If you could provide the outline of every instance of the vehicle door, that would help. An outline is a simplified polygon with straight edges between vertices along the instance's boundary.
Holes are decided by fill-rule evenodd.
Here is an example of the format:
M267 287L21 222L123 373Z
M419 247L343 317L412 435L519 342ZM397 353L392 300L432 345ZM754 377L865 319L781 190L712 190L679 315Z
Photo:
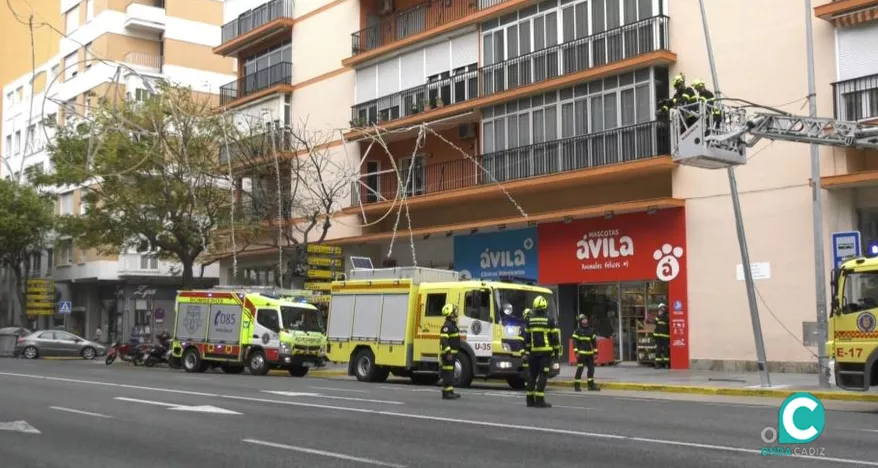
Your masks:
M415 360L425 360L431 362L438 362L439 348L439 335L445 319L442 315L442 309L449 299L456 304L459 299L455 297L451 299L448 289L430 289L419 293L417 300L418 314L416 325L413 355Z
M465 292L463 300L463 313L459 322L461 331L466 333L466 340L475 352L476 357L491 357L493 352L492 348L494 339L492 295L489 289L474 289Z
M47 331L39 334L34 338L39 352L41 356L58 356L60 352L59 347L56 343L55 332Z
M57 346L58 354L62 356L74 356L79 354L79 347L82 340L74 335L66 332L56 331L55 334L55 346Z
M257 312L256 323L252 337L253 343L261 345L265 351L266 359L271 362L277 361L278 357L280 344L279 335L281 328L281 323L278 309L260 308Z

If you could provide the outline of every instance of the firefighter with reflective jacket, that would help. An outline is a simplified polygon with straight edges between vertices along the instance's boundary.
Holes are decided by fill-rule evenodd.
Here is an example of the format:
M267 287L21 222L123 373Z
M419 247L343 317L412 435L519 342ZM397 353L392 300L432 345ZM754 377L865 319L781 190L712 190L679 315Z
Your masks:
M526 322L525 329L525 351L529 356L529 372L527 388L527 407L548 408L552 406L545 401L545 388L553 360L559 356L561 350L559 337L560 332L554 319L548 317L548 301L542 296L537 296L533 302L533 310Z
M669 368L670 363L669 354L669 343L670 339L667 312L667 308L664 303L660 303L658 307L658 313L655 319L655 328L653 334L655 345L655 369L665 368Z
M453 304L449 303L444 305L441 312L446 319L440 333L440 346L442 389L442 399L457 399L461 396L453 392L453 380L455 359L460 346L460 336L459 329L457 325L457 307Z
M525 371L527 379L529 376L529 358L530 360L529 352L523 348L522 353L522 369ZM525 308L523 312L522 317L526 324L528 319L532 312L530 308ZM521 326L519 334L521 339L524 344L525 341L525 326Z
M573 345L577 360L577 369L575 374L574 389L577 393L581 391L581 377L583 372L583 368L587 366L587 388L591 391L600 391L594 382L594 370L595 362L598 353L597 348L597 336L595 330L590 326L587 315L578 315L579 326L574 331L572 337L573 341Z
M672 107L680 108L694 104L698 102L696 90L691 87L686 85L684 74L677 74L672 81L672 86L675 90L675 93L671 100ZM693 107L686 109L688 112L685 118L687 128L688 127L695 124L699 118L693 113L698 110Z
M718 128L722 120L722 116L721 109L716 106L715 96L713 92L709 91L702 80L697 79L692 82L692 87L697 94L697 100L702 102L705 104L705 108L709 110L712 116L712 125L714 128Z

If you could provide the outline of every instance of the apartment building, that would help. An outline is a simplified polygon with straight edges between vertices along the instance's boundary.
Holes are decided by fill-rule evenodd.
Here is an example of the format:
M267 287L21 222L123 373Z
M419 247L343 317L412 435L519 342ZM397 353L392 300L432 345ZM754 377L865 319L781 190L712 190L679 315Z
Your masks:
M60 5L62 24L55 26L66 34L58 40L58 54L37 66L33 81L31 70L3 86L4 95L16 96L14 100L6 100L2 125L4 166L11 168L5 177L16 177L23 170L25 175L36 168L51 172L51 161L45 149L53 134L43 126L44 118L67 124L85 119L101 97L112 99L144 99L152 89L149 82L161 78L190 87L200 95L218 100L220 87L235 76L235 61L213 55L212 48L220 43L223 5L219 0L61 0ZM90 337L99 325L107 339L147 334L172 322L179 265L160 259L150 252L123 252L118 255L102 255L95 251L78 249L72 238L58 237L52 249L33 255L31 270L34 278L47 278L54 282L56 302L71 302L71 313L40 317L33 327L61 326ZM84 211L81 188L58 190L57 214L75 215ZM206 266L203 278L206 285L218 281L218 265Z
M261 99L274 99L276 114L286 119L284 103L292 102L291 116L336 129L341 107L350 104L346 133L337 146L362 158L361 176L340 216L360 221L359 233L346 223L331 236L347 255L368 255L376 265L452 268L474 277L528 280L554 288L564 335L569 338L578 313L589 314L603 336L612 339L617 360L649 364L652 358L651 323L657 304L667 304L671 319L672 368L755 369L755 351L726 172L679 166L671 160L669 125L655 116L656 102L670 94L670 78L679 73L711 81L698 1L692 0L357 0L299 2L281 14L267 13L275 2L237 0L226 5L227 35L217 52L250 58L291 37L292 54L268 61L260 79L260 67L242 69L225 102L239 109ZM814 26L818 115L860 120L870 119L870 90L875 88L871 1L843 0L820 5L807 17L796 0L706 2L723 94L801 114L807 113L806 20ZM751 150L749 162L736 170L770 369L814 370L817 345L814 269L809 154L807 144L764 141ZM829 233L860 229L864 245L874 238L875 223L867 215L872 168L862 152L821 148L826 259L833 259ZM238 266L261 282L271 282L258 265L272 265L270 249L247 249L237 255ZM373 124L379 125L391 156L374 150ZM406 197L405 214L397 221L401 195ZM224 283L231 260L222 261ZM342 70L331 62L341 54ZM290 78L283 57L291 57Z

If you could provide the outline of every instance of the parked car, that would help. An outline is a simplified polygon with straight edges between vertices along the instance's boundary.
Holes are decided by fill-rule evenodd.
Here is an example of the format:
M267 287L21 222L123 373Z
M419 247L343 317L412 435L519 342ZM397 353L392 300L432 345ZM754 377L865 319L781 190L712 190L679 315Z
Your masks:
M41 330L19 338L15 346L14 356L19 356L29 359L36 359L40 357L72 357L79 356L87 360L106 354L106 348L101 344L87 340L66 331L52 330Z
M18 338L28 335L32 333L30 330L19 327L7 327L3 328L0 328L0 356L5 356L12 355Z

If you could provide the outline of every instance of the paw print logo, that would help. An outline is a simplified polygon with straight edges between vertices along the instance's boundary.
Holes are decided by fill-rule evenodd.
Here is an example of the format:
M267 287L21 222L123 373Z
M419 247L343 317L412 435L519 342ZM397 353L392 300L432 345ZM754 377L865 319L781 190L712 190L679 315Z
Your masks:
M680 247L674 247L669 244L664 244L661 249L655 250L653 254L654 259L658 262L656 269L656 275L659 280L666 281L670 281L677 277L680 271L681 266L678 259L682 257L684 250Z

